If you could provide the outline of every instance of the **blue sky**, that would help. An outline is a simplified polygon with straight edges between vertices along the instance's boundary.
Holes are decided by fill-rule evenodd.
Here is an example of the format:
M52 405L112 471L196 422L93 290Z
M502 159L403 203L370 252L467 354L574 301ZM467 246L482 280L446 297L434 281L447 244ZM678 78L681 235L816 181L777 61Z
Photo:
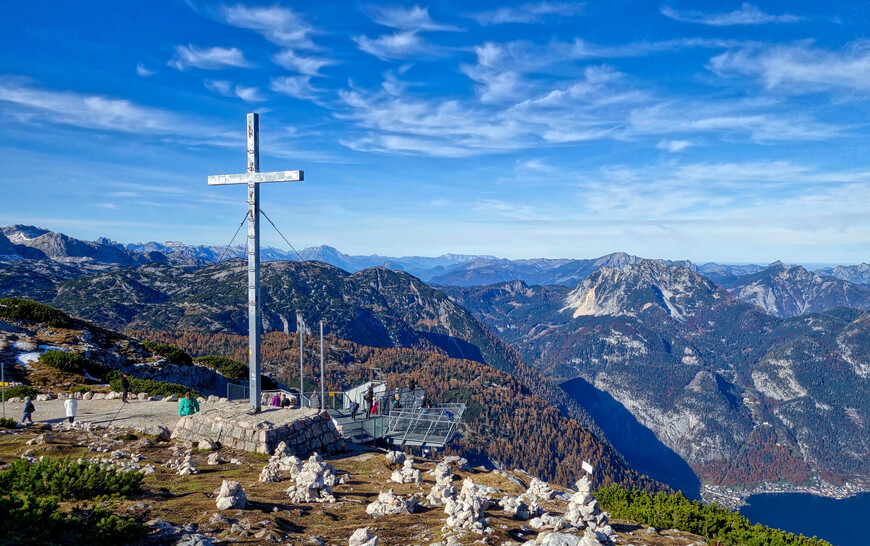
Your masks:
M870 245L870 40L867 2L624 2L435 2L403 5L350 2L225 3L201 2L33 1L0 2L0 224L34 224L89 240L104 235L125 242L153 240L226 245L245 213L243 187L207 187L205 176L245 171L245 112L261 113L261 171L304 169L305 183L264 185L262 207L297 248L327 243L351 254L436 255L447 252L490 254L506 257L592 257L619 250L649 257L722 261L855 263L868 260ZM267 224L263 244L286 246Z

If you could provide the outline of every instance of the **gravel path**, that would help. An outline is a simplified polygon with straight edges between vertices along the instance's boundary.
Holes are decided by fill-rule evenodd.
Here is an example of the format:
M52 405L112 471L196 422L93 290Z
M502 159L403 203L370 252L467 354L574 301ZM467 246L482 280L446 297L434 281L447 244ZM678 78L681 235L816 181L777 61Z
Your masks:
M119 400L79 400L76 421L107 425L112 422L115 426L137 428L149 425L164 425L173 431L178 421L178 402L148 401L136 399L124 404ZM36 410L32 415L34 422L51 424L67 422L63 399L46 401L34 401ZM7 402L5 409L6 417L20 421L24 402L14 403ZM200 403L202 411L213 407L214 403Z

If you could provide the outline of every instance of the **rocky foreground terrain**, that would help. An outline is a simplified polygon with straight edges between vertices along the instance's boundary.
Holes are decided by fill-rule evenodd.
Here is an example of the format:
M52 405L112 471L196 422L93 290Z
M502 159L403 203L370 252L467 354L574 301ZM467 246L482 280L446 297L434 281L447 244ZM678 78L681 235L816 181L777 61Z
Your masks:
M84 423L3 430L0 436L0 457L5 464L15 458L66 457L104 461L120 470L146 473L142 491L116 503L116 514L146 523L150 530L145 544L205 545L230 543L259 544L443 545L452 544L521 544L578 545L605 544L613 538L620 544L651 545L704 544L702 537L677 531L661 531L627 522L610 520L589 494L587 480L578 481L579 492L550 485L520 470L488 472L470 468L464 460L454 456L440 461L412 460L401 453L359 449L324 461L317 454L304 461L278 449L273 457L222 448L208 441L198 444L168 441L138 431Z

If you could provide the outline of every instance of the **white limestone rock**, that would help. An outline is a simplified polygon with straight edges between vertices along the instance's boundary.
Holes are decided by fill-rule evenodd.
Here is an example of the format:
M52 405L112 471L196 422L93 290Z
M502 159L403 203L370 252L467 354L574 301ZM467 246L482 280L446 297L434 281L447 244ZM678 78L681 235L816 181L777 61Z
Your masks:
M207 464L213 466L225 463L226 462L221 456L219 452L213 452L208 456Z
M543 500L551 500L555 497L556 493L549 485L548 483L537 478L533 478L530 483L528 490L528 492Z
M395 495L391 489L386 492L380 492L377 500L366 507L366 512L374 518L376 518L388 515L407 514L412 514L419 501L414 496L407 499Z
M404 464L406 457L404 453L400 451L395 450L391 450L386 453L386 460L392 464Z
M396 483L413 483L419 486L422 484L422 478L420 470L413 468L413 458L406 458L402 469L394 471L389 480ZM399 452L390 452L394 454Z
M369 528L359 528L353 533L349 539L348 546L378 546L378 538L370 533Z
M247 498L239 483L235 481L223 480L222 484L216 500L216 505L218 510L234 509L243 509L247 504Z
M520 520L527 520L536 515L524 501L524 497L505 496L498 503L503 509L506 514Z

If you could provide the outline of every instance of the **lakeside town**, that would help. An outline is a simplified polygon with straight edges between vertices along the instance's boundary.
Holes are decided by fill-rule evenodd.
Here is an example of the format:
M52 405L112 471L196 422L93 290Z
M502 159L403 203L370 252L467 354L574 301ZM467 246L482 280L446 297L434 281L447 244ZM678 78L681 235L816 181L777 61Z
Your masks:
M736 488L703 484L701 488L701 497L703 502L710 504L715 503L722 507L736 510L747 504L746 499L753 495L775 493L795 493L808 494L837 499L844 499L861 493L870 492L870 484L859 484L847 482L842 485L836 485L819 479L816 483L799 485L786 482L761 482L753 485Z

